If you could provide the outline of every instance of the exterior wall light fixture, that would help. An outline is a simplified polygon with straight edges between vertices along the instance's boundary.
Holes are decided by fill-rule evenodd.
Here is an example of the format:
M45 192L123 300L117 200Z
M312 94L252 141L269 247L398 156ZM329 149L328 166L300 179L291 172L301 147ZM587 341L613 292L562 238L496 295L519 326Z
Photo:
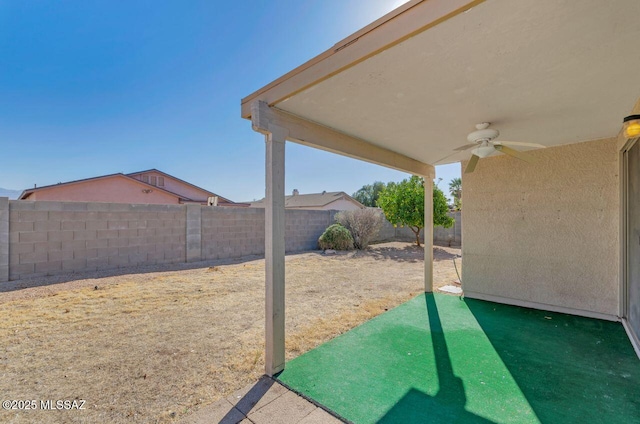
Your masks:
M630 139L640 137L640 115L631 115L623 118L623 130L625 138Z

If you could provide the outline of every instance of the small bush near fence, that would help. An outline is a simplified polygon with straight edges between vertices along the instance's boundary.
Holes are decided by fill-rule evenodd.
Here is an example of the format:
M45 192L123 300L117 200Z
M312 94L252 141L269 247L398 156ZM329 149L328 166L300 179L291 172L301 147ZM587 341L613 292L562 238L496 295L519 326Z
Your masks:
M321 249L349 250L349 249L353 248L353 239L350 233L346 228L339 224L333 224L326 229L324 233L320 237L318 242Z
M353 239L354 247L361 250L367 248L371 240L376 238L383 224L383 217L379 210L370 208L356 210L342 211L337 214L335 218L337 222L349 230Z

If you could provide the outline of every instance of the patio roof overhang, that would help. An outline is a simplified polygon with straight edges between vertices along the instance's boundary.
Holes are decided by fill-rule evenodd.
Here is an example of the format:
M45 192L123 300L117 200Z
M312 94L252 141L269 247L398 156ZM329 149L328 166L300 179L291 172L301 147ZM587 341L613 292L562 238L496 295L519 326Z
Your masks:
M466 136L478 122L492 122L501 132L500 139L531 142L552 146L615 136L620 131L622 118L629 113L640 95L638 80L640 54L636 54L640 33L640 3L635 0L585 0L570 2L523 0L516 2L505 0L413 0L344 40L327 51L242 100L242 117L251 119L253 103L261 101L304 122L313 123L425 164L453 163L468 158L469 152L454 152L455 148L466 144ZM315 147L327 149L322 143L306 142ZM329 150L342 153L333 145Z
M537 0L413 0L345 39L327 51L243 99L241 117L252 120L253 128L266 135L265 255L266 259L266 371L270 376L284 369L284 141L289 140L433 179L434 165L458 162L469 157L470 151L459 152L454 149L467 143L466 137L477 123L490 122L501 131L501 139L554 146L617 136L622 126L622 118L638 107L640 55L635 53L640 36L640 3L636 0L587 0L573 1ZM425 226L425 291L432 291L432 226ZM425 222L432 222L432 198L431 184L425 184Z

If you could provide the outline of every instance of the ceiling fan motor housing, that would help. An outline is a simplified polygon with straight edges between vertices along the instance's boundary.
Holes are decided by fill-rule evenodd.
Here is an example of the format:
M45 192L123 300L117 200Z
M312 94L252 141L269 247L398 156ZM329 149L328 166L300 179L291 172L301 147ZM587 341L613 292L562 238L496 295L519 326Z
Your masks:
M499 131L491 128L485 128L487 129L482 129L472 132L467 136L467 140L471 143L475 143L488 142L493 140L499 136Z
M480 158L484 158L489 156L496 152L496 149L491 145L481 145L473 150L472 153Z

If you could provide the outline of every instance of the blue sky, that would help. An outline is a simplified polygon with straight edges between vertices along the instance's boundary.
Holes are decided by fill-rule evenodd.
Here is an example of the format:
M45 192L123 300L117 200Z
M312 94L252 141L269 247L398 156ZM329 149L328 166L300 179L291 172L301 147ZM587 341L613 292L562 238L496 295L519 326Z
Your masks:
M156 168L239 202L264 197L264 138L251 130L250 122L240 118L240 99L325 50L343 38L403 3L396 0L288 0L227 2L211 1L44 1L0 0L0 188L21 189L113 173ZM286 192L346 191L350 193L373 181L400 181L406 174L288 142ZM437 168L445 192L449 181L460 174L459 164Z

